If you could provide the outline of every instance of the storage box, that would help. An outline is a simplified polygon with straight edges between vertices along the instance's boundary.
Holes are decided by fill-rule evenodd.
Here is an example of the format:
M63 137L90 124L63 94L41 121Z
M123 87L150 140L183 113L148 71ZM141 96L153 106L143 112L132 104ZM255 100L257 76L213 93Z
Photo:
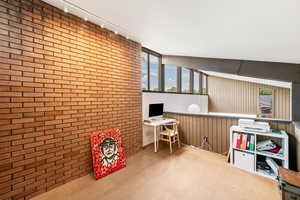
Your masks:
M236 150L234 150L234 166L238 167L238 168L252 172L254 172L255 162L255 158L254 154L240 151Z

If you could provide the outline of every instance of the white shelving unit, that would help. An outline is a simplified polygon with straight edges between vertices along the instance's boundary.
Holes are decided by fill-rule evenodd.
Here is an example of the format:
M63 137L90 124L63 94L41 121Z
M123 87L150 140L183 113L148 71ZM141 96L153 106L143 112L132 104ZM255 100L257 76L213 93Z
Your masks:
M276 177L275 175L271 175L261 171L257 167L257 156L269 157L273 159L276 159L281 162L281 166L285 168L289 168L289 154L288 150L289 145L288 136L285 131L280 131L280 133L275 133L271 132L267 133L245 130L238 126L232 126L230 129L230 163L234 166L241 168L253 173L269 178L275 179ZM280 140L281 146L283 149L283 154L279 154L257 150L256 147L257 140L259 136L265 136L269 139L276 138L276 140ZM244 150L233 147L233 135L236 131L238 133L254 135L254 143L255 147L254 151L248 150Z

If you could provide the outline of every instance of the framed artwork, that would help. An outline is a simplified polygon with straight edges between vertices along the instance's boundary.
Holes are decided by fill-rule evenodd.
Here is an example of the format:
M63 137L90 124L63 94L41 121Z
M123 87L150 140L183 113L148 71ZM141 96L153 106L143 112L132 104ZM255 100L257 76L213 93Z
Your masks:
M273 89L259 88L259 95L258 99L259 103L258 104L258 108L259 116L264 117L272 117L274 112L273 106L274 102L274 93Z
M107 129L109 130L100 131L92 133L90 138L91 142L91 146L93 165L94 174L96 179L98 179L108 175L113 172L122 168L126 167L124 149L121 140L120 133L120 129Z

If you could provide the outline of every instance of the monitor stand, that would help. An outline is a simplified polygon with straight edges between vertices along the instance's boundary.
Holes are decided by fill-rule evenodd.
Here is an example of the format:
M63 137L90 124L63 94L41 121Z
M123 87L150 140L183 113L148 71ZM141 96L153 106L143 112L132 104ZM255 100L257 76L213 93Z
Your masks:
M159 117L153 117L149 119L152 121L160 121L166 119L162 116L157 116Z

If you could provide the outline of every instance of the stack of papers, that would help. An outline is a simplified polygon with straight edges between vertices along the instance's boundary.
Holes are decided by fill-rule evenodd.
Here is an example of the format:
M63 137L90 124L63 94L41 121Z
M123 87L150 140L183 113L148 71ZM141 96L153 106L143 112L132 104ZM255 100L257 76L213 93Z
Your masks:
M239 119L238 123L240 127L241 126L250 126L255 124L255 121L250 119Z
M239 127L240 127L247 130L251 131L266 132L270 132L270 127L269 123L265 122L255 122L254 120L244 119L240 119L239 122Z
M263 151L270 150L276 148L276 144L272 143L274 142L270 140L263 140L265 141L261 141L257 142L257 150Z

